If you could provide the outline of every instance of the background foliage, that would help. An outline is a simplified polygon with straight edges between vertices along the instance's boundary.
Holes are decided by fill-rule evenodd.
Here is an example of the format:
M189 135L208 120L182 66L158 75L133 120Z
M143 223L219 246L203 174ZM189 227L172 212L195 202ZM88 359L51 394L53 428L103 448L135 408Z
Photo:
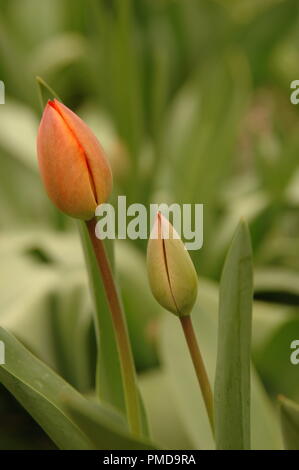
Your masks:
M298 108L290 103L290 82L299 78L299 6L297 0L242 0L134 0L2 0L0 10L0 77L6 84L6 104L0 107L0 272L0 325L8 329L38 357L50 366L79 391L91 395L94 389L95 343L91 316L92 308L76 225L54 209L44 193L37 169L35 142L40 112L35 76L42 76L91 127L102 142L113 167L115 183L114 197L126 193L129 202L205 203L204 248L191 254L200 278L199 296L194 316L195 325L208 365L209 373L213 378L216 360L218 284L225 255L240 215L250 223L255 269L254 283L253 354L252 448L278 448L282 446L277 414L276 396L281 393L299 402L299 368L290 363L290 342L299 338L299 231ZM145 269L145 242L120 241L116 243L116 268L119 276L141 386L154 439L169 448L213 448L202 403L198 400L197 386L176 320L162 311L150 294ZM4 388L0 387L0 448L55 448L54 444Z

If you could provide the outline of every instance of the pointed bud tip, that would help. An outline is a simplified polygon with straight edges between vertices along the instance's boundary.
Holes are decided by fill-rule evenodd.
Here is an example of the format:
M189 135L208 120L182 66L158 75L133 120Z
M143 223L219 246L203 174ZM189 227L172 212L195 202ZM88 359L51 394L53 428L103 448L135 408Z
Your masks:
M55 99L51 100L49 99L47 103L47 105L51 106L51 107L55 108Z
M63 212L75 218L88 220L94 216L97 205L107 201L112 189L112 175L110 165L100 144L95 136L85 123L74 113L57 99L47 101L47 103L39 129L37 141L37 149L40 172L49 197L56 206Z
M147 265L149 280L152 292L157 301L165 308L178 316L184 316L189 314L196 300L198 281L196 272L189 254L180 238L173 237L174 228L161 212L157 212L157 220L160 224L163 223L163 234L156 239L150 239L148 243L147 258ZM169 237L163 237L164 229L167 223L169 231Z

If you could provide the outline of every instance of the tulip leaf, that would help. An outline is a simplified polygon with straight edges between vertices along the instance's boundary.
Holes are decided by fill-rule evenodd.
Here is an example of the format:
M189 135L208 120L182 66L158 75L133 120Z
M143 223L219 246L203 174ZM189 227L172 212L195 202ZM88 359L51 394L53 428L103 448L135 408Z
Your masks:
M256 272L255 277L255 296L257 293L259 297L268 298L272 300L276 300L276 297L281 298L287 303L291 303L295 305L299 305L299 277L297 272L289 269L275 268L271 267L271 269L261 269Z
M76 399L72 398L65 403L71 415L81 428L89 437L96 449L103 450L141 450L158 449L154 445L149 442L136 440L128 435L127 431L123 430L116 431L109 423L110 416L106 412L106 424L103 418L103 412L98 404L86 400L83 404Z
M122 241L115 244L115 255L117 262L118 270L123 302L127 317L130 336L137 369L142 370L151 368L157 365L157 356L155 340L155 334L149 334L154 328L162 309L153 297L148 283L145 258L140 251L131 244ZM139 295L135 295L137 291Z
M265 311L263 322L254 323L254 338L253 347L254 361L259 373L264 379L272 394L282 394L296 400L299 395L299 388L298 373L292 361L293 357L296 358L297 352L293 344L294 339L299 338L299 321L298 312L288 309L284 306L280 306L275 308L275 304L268 304L268 310L271 309L272 313ZM272 366L275 362L275 367Z
M63 397L65 394L77 396L78 400L82 397L61 378L34 356L12 335L2 328L0 328L0 340L5 344L5 364L0 366L0 381L4 386L20 403L25 408L44 430L58 447L62 449L90 449L94 448L87 436L80 430L78 426L68 413L63 403Z
M15 101L9 100L5 105L5 119L2 120L0 128L0 143L1 153L5 152L20 165L32 172L34 176L37 174L38 165L37 164L35 147L36 131L38 124L35 114L27 107ZM4 165L3 157L1 154L1 166Z
M143 374L140 381L140 385L148 414L148 417L154 441L159 443L162 447L170 450L193 449L192 441L187 434L185 425L179 415L178 407L177 407L169 377L163 369L157 368L147 373Z
M236 231L225 261L220 284L218 343L218 348L215 385L215 408L216 444L218 449L250 449L250 358L253 282L252 275L252 257L250 237L246 223L241 221Z
M59 277L55 271L44 264L40 266L31 259L23 254L17 252L16 244L14 242L15 253L10 252L9 244L4 244L6 250L0 250L1 263L0 270L1 283L0 288L0 325L9 330L30 347L33 352L52 366L54 365L53 336L48 334L51 329L51 321L47 311L47 299L51 292L56 289L59 281ZM2 237L0 237L0 245L6 240Z
M288 450L299 450L299 405L296 403L284 397L280 397L280 407L281 423L282 431L285 447Z
M154 448L151 444L136 440L129 435L127 425L123 417L111 408L87 400L47 366L34 356L11 334L4 329L0 327L0 341L4 342L5 352L5 364L0 366L0 381L7 389L33 417L60 449L70 450L107 449L150 449Z
M213 449L215 446L211 432L208 419L192 363L178 319L174 315L166 314L161 324L161 360L164 372L168 379L179 417L194 448L207 449ZM199 285L199 295L192 314L193 323L211 383L214 381L217 352L218 293L216 286L211 283L201 278ZM251 371L252 404L251 419L252 449L281 449L282 445L278 421L271 403L257 375L252 366Z

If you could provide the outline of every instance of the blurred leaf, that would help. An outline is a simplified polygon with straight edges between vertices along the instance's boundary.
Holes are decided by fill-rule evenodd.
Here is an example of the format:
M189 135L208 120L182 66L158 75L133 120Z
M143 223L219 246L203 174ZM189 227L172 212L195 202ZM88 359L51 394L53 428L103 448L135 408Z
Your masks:
M213 189L223 181L224 175L229 175L234 154L233 150L241 116L247 100L248 90L250 85L247 66L243 56L237 53L230 56L225 56L223 62L211 61L206 69L201 69L191 82L183 90L176 100L170 119L168 130L165 135L165 147L164 152L172 157L172 175L171 186L178 200L186 202L193 202L214 203L217 194ZM219 80L221 83L221 93L217 92ZM169 173L169 161L165 169Z
M251 367L251 415L250 422L251 420L251 435L252 449L261 450L275 450L282 449L281 434L279 428L279 424L276 410L270 400L258 375L253 367Z
M59 232L52 230L39 229L35 228L23 230L7 230L2 232L0 236L0 253L2 257L8 255L14 257L25 255L32 261L39 261L40 265L35 265L36 269L41 268L58 267L73 272L84 271L84 259L79 238L76 232ZM72 220L71 226L75 227Z
M280 269L272 267L271 269L260 269L255 272L255 294L260 298L265 298L268 300L277 301L299 305L299 279L298 272L288 269Z
M284 397L280 397L280 410L282 431L284 439L285 448L288 450L299 450L299 405Z
M252 256L249 231L245 222L241 221L236 231L225 262L222 274L220 286L218 340L218 346L215 388L215 423L217 448L238 450L239 449L250 449L250 359L253 285L252 264Z
M171 449L193 449L192 443L186 431L184 424L179 415L173 395L171 384L166 373L162 370L156 369L141 376L139 381L147 413L152 436L155 441L160 443L164 448Z
M120 241L115 244L116 248L116 258L119 274L122 296L127 317L129 330L137 369L143 370L157 365L157 360L156 343L158 334L157 329L157 324L161 309L153 297L150 290L147 277L145 257L135 248L131 244Z
M161 353L163 361L163 368L169 377L171 387L179 415L192 441L194 448L211 449L215 448L203 402L198 389L198 384L179 323L173 315L165 314L162 324ZM199 287L199 296L192 316L193 322L211 382L214 380L217 351L217 330L218 294L213 284L201 279ZM278 422L268 398L252 367L251 387L252 391L251 427L252 449L281 449L281 443Z
M268 302L255 301L253 304L253 320L252 343L252 348L254 357L255 359L255 353L263 350L274 335L288 322L295 319L295 315L292 309L284 305L276 304ZM261 351L261 359L263 355Z
M57 273L45 266L39 266L31 260L20 256L12 256L1 254L2 259L0 273L2 281L0 291L0 325L7 328L31 348L35 353L49 364L53 365L55 363L52 339L48 332L51 331L51 321L49 315L46 313L47 309L46 297L58 286L58 278Z
M94 360L95 356L94 333L91 314L91 304L87 287L87 277L83 267L83 259L78 238L75 234L59 234L37 230L32 232L12 233L3 234L0 238L0 254L2 261L0 269L0 274L3 279L0 289L0 325L10 330L37 356L61 374L78 389L84 391L90 388L94 380ZM75 339L77 347L73 347Z
M112 158L116 194L127 194L129 202L202 202L206 203L204 235L210 247L191 254L203 275L218 279L233 229L242 215L250 224L255 262L258 266L255 282L255 297L264 302L254 302L253 335L253 354L256 367L270 396L282 393L295 400L299 399L297 368L290 363L290 343L299 333L298 309L286 305L298 306L298 193L298 107L289 103L289 84L298 69L298 1L206 0L171 1L73 0L71 10L66 0L2 0L0 24L1 53L0 76L6 87L6 104L0 108L0 204L1 220L0 253L1 257L0 324L8 328L40 358L52 366L82 391L92 386L95 355L92 310L80 246L75 233L55 233L54 229L72 228L73 223L55 210L47 199L37 171L35 143L38 121L37 94L33 75L46 72L46 78L73 109L92 109L84 114ZM214 447L191 370L185 376L189 363L180 331L169 317L169 332L162 330L172 348L162 355L166 370L149 380L147 404L157 437L161 415L160 433L164 443L178 448L180 439L191 446ZM159 309L148 292L143 267L145 243L136 241L141 253L136 254L130 243L123 243L117 250L117 264L136 364L140 371L157 365L156 344L159 333ZM253 448L280 448L280 439L271 404L253 372L251 421ZM213 378L215 361L217 321L217 291L202 280L201 298L194 313L201 319L196 328L209 363L209 376ZM112 337L108 324L106 342L102 331L102 393L107 400L124 410L122 392L119 387L119 366L113 367L115 348L108 345ZM32 446L29 435L24 440L16 424L15 444ZM99 293L98 303L105 327L105 306ZM1 433L1 445L11 441L11 434ZM176 369L182 371L176 379Z
M114 117L118 131L122 139L127 143L132 161L135 167L143 132L143 114L141 90L142 80L140 74L140 50L134 46L134 10L132 1L114 0L112 7L107 7L103 1L90 0L94 26L94 42L92 54L95 54L97 81L100 75L102 88L97 90L104 94L103 98L107 103ZM135 189L131 184L128 188L128 193ZM102 47L99 55L99 43Z
M272 335L269 331L264 341L257 346L254 351L254 361L270 393L275 396L280 393L287 395L292 399L299 400L299 387L297 366L291 363L291 355L294 350L291 347L291 343L295 340L299 338L299 321L298 312L290 310L288 316L278 325L272 331Z
M0 327L0 339L5 343L6 364L0 366L0 381L15 397L26 409L40 425L60 449L91 449L93 447L87 436L80 430L78 426L68 413L63 403L63 397L65 394L74 395L83 400L80 395L50 369L32 355L10 334Z
M64 350L56 353L58 362L54 362L61 374L67 370L59 367L59 354L62 361L65 353L69 357L70 361L65 378L80 389L79 383L72 381L73 374L80 373L76 366L78 362L71 359L73 353L71 344L73 336L66 333L69 328L78 332L83 346L89 334L91 316L82 310L92 309L89 300L87 277L84 267L84 258L76 232L60 233L42 230L6 232L0 236L0 253L2 257L3 279L7 280L0 289L1 299L5 300L8 294L13 301L13 309L20 312L15 315L5 302L4 316L12 327L15 334L21 334L21 338L44 360L48 361L44 354L40 355L47 344L48 333L53 326L57 335L50 335L56 348L60 342ZM149 288L143 255L129 243L122 241L116 243L116 255L120 281L132 345L137 367L140 371L157 364L156 344L158 333L157 320L161 309L152 296ZM27 305L22 293L37 299L36 305L32 302ZM53 292L50 306L47 298L49 291ZM36 336L31 321L41 333ZM41 282L46 282L45 290L38 286ZM32 276L36 277L38 281L30 282ZM52 281L47 289L47 278ZM132 295L137 290L141 296ZM80 357L85 360L85 354L80 353ZM4 255L9 255L6 264ZM64 334L69 340L63 340ZM51 358L50 365L55 365ZM26 327L27 322L30 327ZM92 350L92 340L90 345Z
M154 445L149 442L136 440L125 432L117 431L111 426L111 417L108 413L106 417L98 404L87 401L87 400L83 403L79 402L77 398L72 398L66 401L67 408L81 428L88 436L93 443L96 449L105 450L145 450L158 449Z
M7 16L1 15L0 22L1 59L0 69L1 71L1 78L6 85L6 93L14 95L17 99L22 99L26 102L31 101L34 92L31 86L31 82L26 65L26 56L24 55L23 44L18 41L18 37L15 30L10 26ZM23 73L19 73L21 69Z
M209 210L205 212L204 239L212 240L215 236L215 227L219 220L218 206L221 196L221 190L230 178L236 156L235 148L240 128L241 118L246 108L250 87L250 80L247 61L239 50L232 53L225 55L221 61L217 59L210 59L204 68L199 69L176 96L170 109L163 140L162 155L165 155L165 160L161 160L157 187L164 190L155 197L166 199L167 195L170 202L179 201L186 203L205 203ZM209 251L202 250L198 257L194 257L195 266L200 266L201 272L210 275L210 267L212 263L211 255ZM217 90L221 82L221 91Z
M261 13L257 14L248 25L242 25L239 39L241 39L243 46L247 51L251 64L252 70L256 80L259 81L263 78L266 71L270 56L274 48L289 32L295 25L295 21L298 15L298 2L295 0L287 0L283 2L270 2L268 8L264 8Z
M269 196L263 191L257 189L256 182L246 178L238 178L238 181L232 181L230 187L226 189L223 195L225 207L225 213L218 223L218 229L211 234L212 238L213 252L209 254L209 259L215 273L220 276L225 257L236 226L242 216L251 225L258 229L258 225L255 221L259 218L262 220L265 213L269 206Z
M44 75L52 73L58 69L66 67L82 58L86 50L86 45L84 39L81 35L72 33L65 33L51 38L40 44L32 54L31 61L32 75Z
M1 229L5 229L21 227L23 228L34 222L35 226L49 226L53 224L54 218L54 211L47 198L37 174L27 167L15 159L0 151L0 162L2 170L0 178L0 209L3 216L1 220ZM26 187L26 197L21 189Z
M56 368L57 372L61 374L64 379L82 393L87 393L94 389L94 385L97 352L95 339L94 326L91 313L92 309L85 277L78 275L68 275L62 274L60 285L50 297L48 304L48 309L47 314L49 315L51 324Z
M27 47L34 43L41 42L50 36L58 32L65 22L63 14L64 2L59 0L45 0L41 3L34 0L24 0L20 5L19 2L11 1L9 3L9 8L7 16L19 34L19 40L27 41L26 45ZM34 28L31 26L34 20Z
M34 450L44 450L57 449L54 443L46 434L43 430L34 420L30 415L5 388L0 382L0 450L25 450L29 449Z
M56 220L53 209L42 186L37 170L38 166L37 163L35 143L38 124L36 117L29 108L8 99L5 105L1 110L0 143L0 161L2 170L0 180L0 207L6 227L10 226L25 225L33 221L38 225L51 225ZM24 199L24 194L21 188L26 188L26 196Z
M36 139L36 134L38 126L38 122L35 115L29 108L19 103L8 100L5 105L5 111L1 120L0 133L0 147L6 151L11 157L16 159L28 168L36 172L38 167L37 163L35 143Z
M109 408L105 408L100 404L89 402L67 383L25 349L13 336L2 328L0 328L0 339L5 343L5 357L6 363L0 367L0 381L27 410L46 432L59 448L67 450L120 448L122 445L124 449L153 448L131 438L127 433L126 425L122 417Z
M263 185L266 190L271 193L272 197L279 201L287 195L289 185L292 184L295 173L298 168L298 155L299 143L297 129L295 128L288 131L280 145L279 154L271 158L270 159L266 152L266 156L257 154L257 158L260 164L266 168L259 172L261 177L263 178Z

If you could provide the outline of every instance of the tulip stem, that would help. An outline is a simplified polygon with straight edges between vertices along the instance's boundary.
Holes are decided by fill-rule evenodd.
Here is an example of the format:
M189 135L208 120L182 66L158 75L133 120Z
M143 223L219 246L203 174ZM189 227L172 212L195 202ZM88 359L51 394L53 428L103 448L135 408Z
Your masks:
M137 436L141 434L141 430L140 405L136 377L135 367L124 314L122 306L112 272L103 241L97 238L95 233L96 219L94 218L86 222L89 234L101 275L105 291L111 314L120 360L124 389L128 421L132 433Z
M204 363L195 333L190 315L180 317L181 324L184 332L185 337L189 350L203 397L207 412L211 428L213 434L214 436L214 421L213 400L213 396L209 380Z

